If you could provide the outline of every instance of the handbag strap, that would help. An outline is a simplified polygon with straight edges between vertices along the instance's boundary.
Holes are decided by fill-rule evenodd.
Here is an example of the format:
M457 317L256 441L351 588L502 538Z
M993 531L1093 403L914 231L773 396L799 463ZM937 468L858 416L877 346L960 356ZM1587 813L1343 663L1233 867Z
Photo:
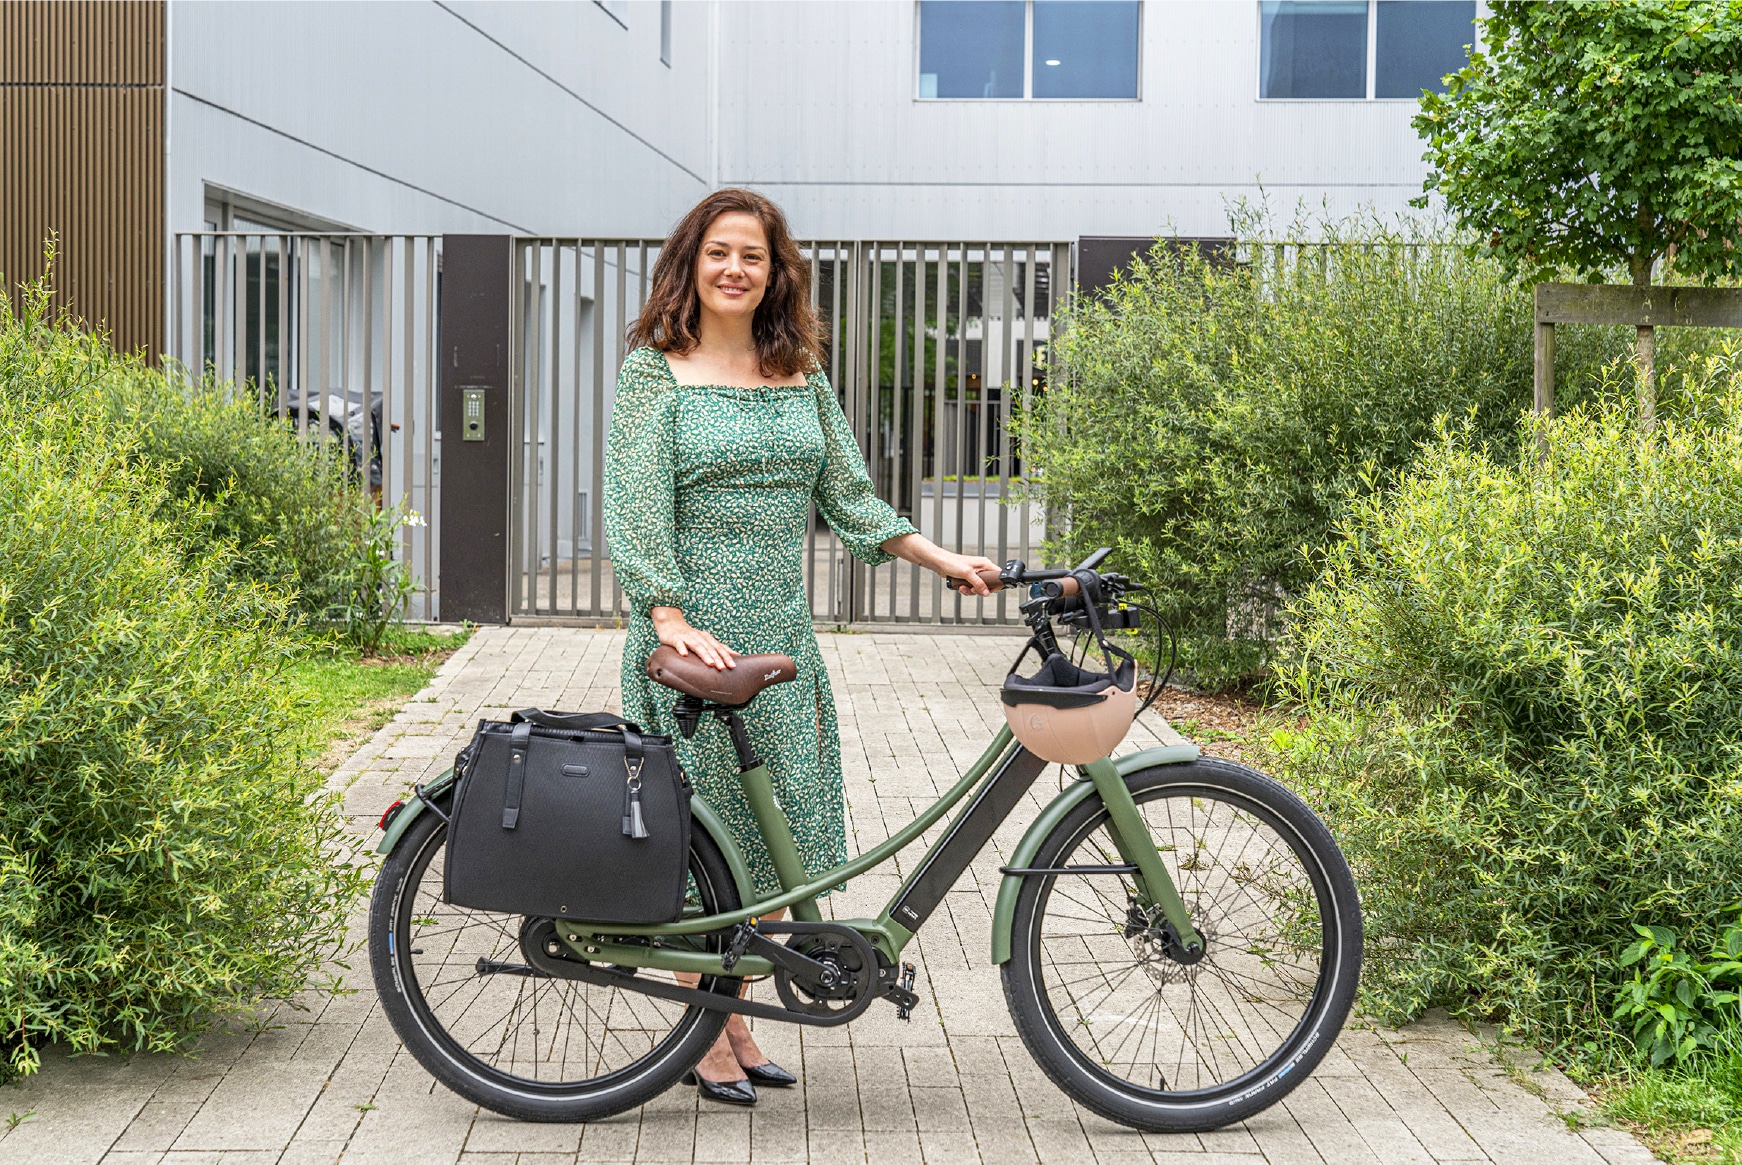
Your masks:
M515 711L510 718L510 724L529 724L547 728L578 731L625 728L636 732L640 731L637 725L616 714L608 713L556 713L533 708Z
M531 723L522 721L515 723L510 739L511 756L505 789L502 828L512 830L516 828L522 797L526 765L526 759L531 737Z

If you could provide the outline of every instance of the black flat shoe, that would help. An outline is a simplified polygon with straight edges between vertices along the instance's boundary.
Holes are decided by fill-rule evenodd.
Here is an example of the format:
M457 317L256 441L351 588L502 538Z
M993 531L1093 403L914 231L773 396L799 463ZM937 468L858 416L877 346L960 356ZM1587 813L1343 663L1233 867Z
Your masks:
M756 1085L772 1087L787 1087L797 1083L797 1078L776 1064L771 1062L756 1066L743 1066L743 1070L750 1082Z
M707 1080L692 1070L684 1078L684 1083L696 1085L703 1097L723 1103L744 1106L753 1105L758 1101L754 1087L748 1079L728 1082L715 1082Z

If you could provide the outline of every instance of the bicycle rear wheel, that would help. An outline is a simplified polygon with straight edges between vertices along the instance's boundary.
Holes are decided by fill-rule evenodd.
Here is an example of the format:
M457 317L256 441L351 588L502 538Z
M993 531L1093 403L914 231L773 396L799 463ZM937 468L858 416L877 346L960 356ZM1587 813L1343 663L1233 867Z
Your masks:
M1300 799L1269 777L1235 763L1206 758L1192 764L1161 766L1127 776L1128 786L1206 945L1196 961L1173 944L1158 910L1138 907L1133 879L1124 875L1050 875L1026 877L1013 918L1012 955L1002 972L1010 1012L1028 1049L1051 1079L1076 1100L1109 1119L1148 1131L1196 1131L1239 1121L1273 1104L1309 1073L1330 1047L1348 1014L1360 975L1362 928L1354 880L1331 835ZM1122 864L1100 799L1091 795L1043 840L1032 865L1042 868Z
M601 1119L644 1103L669 1088L704 1055L724 1027L727 1014L611 987L548 977L533 971L521 949L523 928L545 921L465 909L441 900L446 823L434 813L423 814L384 862L373 893L369 926L371 971L386 1014L407 1049L431 1074L460 1095L504 1115L534 1121L581 1121ZM700 907L708 914L735 909L740 904L728 866L710 837L700 827L692 831L690 870ZM723 976L703 976L699 989L733 996L742 980ZM643 969L638 975L675 983L671 973Z

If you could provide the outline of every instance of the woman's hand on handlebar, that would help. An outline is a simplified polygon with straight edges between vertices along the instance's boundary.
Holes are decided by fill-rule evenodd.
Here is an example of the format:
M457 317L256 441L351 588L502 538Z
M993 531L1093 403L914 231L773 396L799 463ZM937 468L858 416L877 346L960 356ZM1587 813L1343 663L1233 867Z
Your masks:
M987 595L998 589L999 566L989 559L981 556L959 554L943 549L916 531L885 540L881 545L883 551L944 576L950 586L966 595Z
M949 585L963 595L988 595L999 589L1000 567L986 557L955 554L940 550L940 562L932 567L936 572L944 576Z
M650 617L660 643L675 648L680 655L693 655L717 669L722 670L736 666L732 658L741 654L723 644L710 633L690 625L681 609L676 607L653 607L650 612Z

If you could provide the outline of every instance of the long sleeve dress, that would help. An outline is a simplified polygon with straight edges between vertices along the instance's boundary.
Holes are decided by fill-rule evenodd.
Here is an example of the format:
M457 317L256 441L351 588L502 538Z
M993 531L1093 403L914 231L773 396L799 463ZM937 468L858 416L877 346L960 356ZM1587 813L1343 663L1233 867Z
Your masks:
M760 692L742 716L755 751L766 763L808 872L817 875L846 860L843 790L838 728L830 684L819 652L801 573L812 503L854 556L874 565L890 559L880 544L915 529L876 495L857 444L826 376L818 370L802 385L749 388L678 384L662 352L646 346L631 352L620 372L607 443L603 501L605 530L617 578L633 605L621 667L623 714L646 730L674 736L684 770L732 831L748 862L759 893L777 892L779 883L737 776L736 756L725 728L708 717L692 740L680 739L672 712L677 693L648 679L644 662L659 643L648 613L655 606L679 606L689 622L740 653L784 653L795 659L798 678Z

